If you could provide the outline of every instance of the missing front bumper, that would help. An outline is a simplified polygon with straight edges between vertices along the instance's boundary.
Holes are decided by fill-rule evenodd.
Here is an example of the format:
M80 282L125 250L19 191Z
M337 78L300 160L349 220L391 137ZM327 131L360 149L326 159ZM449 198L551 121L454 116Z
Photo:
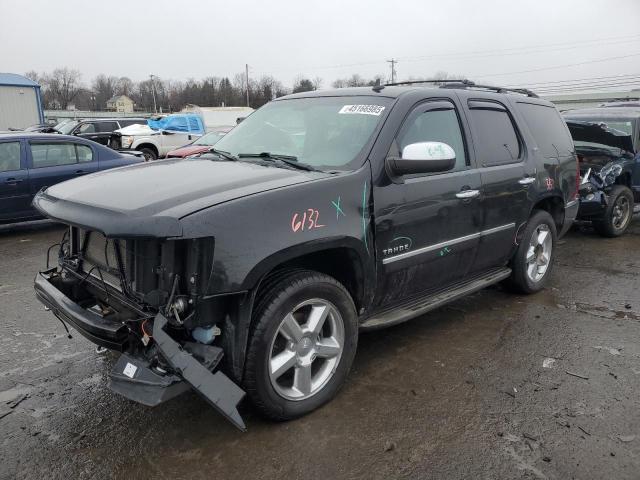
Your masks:
M170 366L173 373L154 369L146 359L126 353L121 356L111 373L110 387L114 391L134 401L151 406L155 406L176 396L191 388L197 391L217 410L243 432L246 427L236 407L246 393L219 370L214 372L223 356L222 348L188 342L183 345L174 340L164 329L169 321L161 314L156 314L153 327L153 338L159 354ZM34 285L38 299L58 317L95 344L114 350L129 352L130 333L128 327L123 323L105 318L84 308L75 301L74 293L77 288L72 279L68 281L53 269L37 274Z

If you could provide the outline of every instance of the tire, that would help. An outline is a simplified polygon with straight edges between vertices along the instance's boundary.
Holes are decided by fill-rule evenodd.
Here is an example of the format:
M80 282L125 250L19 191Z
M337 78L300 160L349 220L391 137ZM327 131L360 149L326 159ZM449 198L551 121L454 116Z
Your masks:
M602 236L611 238L620 236L626 232L632 220L634 204L634 197L632 192L628 187L621 185L614 185L608 197L608 204L606 208L602 219L592 222L596 232Z
M150 148L143 148L139 150L139 151L144 155L145 161L149 161L156 160L157 156L154 150Z
M333 398L345 382L356 352L358 335L358 321L355 306L348 292L340 283L330 276L312 271L300 270L286 273L275 281L267 282L265 291L256 302L245 367L244 386L253 403L262 414L274 420L281 421L297 418L318 408ZM317 337L312 332L312 323L322 324ZM313 322L308 320L322 318L319 314L326 312L323 322Z
M512 261L512 273L508 283L512 290L521 293L530 294L542 290L547 284L551 274L557 241L557 230L554 220L548 212L541 210L535 210L531 216L526 226L520 243ZM541 235L544 231L548 232L541 243Z

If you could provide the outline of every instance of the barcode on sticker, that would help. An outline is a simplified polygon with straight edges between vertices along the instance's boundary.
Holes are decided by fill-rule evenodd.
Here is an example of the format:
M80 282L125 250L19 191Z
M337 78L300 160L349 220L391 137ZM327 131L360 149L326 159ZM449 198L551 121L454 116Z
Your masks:
M339 114L362 114L379 116L383 112L385 108L384 106L376 105L345 105L340 109Z
M123 374L129 378L133 378L137 370L136 366L128 362L123 370Z

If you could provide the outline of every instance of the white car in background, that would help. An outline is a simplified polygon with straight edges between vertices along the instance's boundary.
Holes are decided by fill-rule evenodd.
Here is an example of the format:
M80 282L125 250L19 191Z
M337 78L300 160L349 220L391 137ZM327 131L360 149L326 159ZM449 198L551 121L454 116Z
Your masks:
M118 151L136 150L142 153L147 161L165 157L168 152L192 142L205 134L204 122L199 115L191 114L173 114L162 117L147 120L147 124L137 124L122 128L113 133L109 142L110 147Z

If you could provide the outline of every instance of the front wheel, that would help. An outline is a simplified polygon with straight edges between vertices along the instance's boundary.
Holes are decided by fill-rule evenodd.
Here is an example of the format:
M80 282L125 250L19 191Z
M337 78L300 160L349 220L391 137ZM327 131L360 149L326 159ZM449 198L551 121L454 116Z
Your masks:
M621 185L615 185L608 196L608 204L606 208L602 219L593 222L595 230L601 235L607 237L616 237L624 234L631 222L633 214L634 197L632 192L628 187Z
M156 155L155 151L150 148L143 148L139 150L143 155L146 162L147 161L152 161L157 159L157 155Z
M298 271L282 277L261 296L257 304L247 356L245 375L245 388L256 407L268 417L277 420L286 420L296 418L312 411L332 399L345 381L354 358L357 344L357 316L354 304L347 290L333 278L320 273L308 271Z
M538 209L530 218L526 226L521 240L512 262L512 273L508 284L515 290L521 293L534 293L544 288L550 276L557 242L557 232L555 222L549 213Z

